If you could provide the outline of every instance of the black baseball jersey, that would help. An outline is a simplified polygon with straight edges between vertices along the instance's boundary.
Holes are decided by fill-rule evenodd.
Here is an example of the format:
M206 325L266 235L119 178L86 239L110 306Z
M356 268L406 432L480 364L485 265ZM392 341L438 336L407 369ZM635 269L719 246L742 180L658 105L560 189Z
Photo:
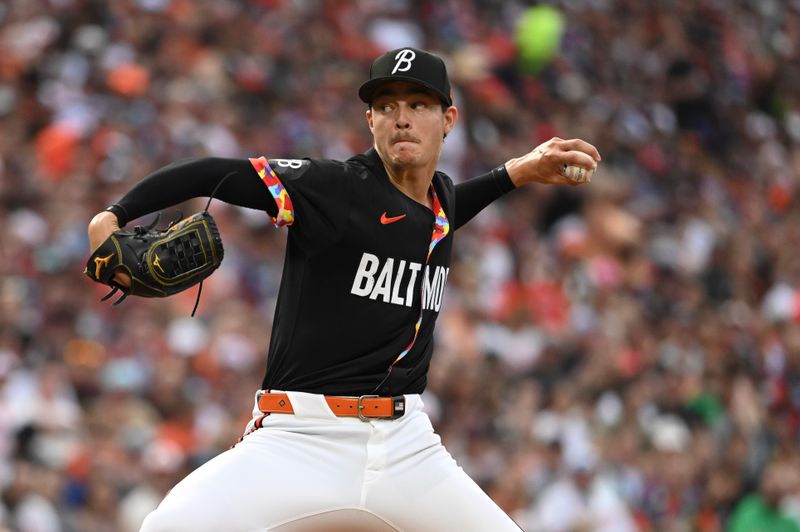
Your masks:
M260 158L251 161L280 207L274 221L290 226L286 254L263 388L345 395L419 393L424 389L432 351L433 332L449 271L452 242L451 218L454 214L454 185L448 176L437 171L432 179L434 211L403 194L390 181L377 154L373 151L344 162L318 159L289 160Z
M376 151L372 150L343 162L323 159L236 159L206 158L177 163L158 170L139 183L118 202L116 212L123 226L129 219L198 196L208 195L220 185L217 197L230 203L266 210L278 226L288 226L287 250L262 388L339 395L422 393L433 349L433 334L449 272L453 232L496 198L514 188L506 173L496 171L455 186L447 175L437 171L432 178L433 210L409 198L392 184ZM221 180L235 173L236 178Z

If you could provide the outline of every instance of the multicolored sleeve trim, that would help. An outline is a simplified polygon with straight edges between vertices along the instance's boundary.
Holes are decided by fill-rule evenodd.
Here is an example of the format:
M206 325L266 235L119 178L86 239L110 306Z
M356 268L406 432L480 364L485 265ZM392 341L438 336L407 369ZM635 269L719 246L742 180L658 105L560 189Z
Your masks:
M293 206L288 193L275 172L271 168L266 158L262 156L258 158L249 158L250 162L268 189L274 199L278 209L277 215L271 219L276 227L289 226L293 224L295 219Z

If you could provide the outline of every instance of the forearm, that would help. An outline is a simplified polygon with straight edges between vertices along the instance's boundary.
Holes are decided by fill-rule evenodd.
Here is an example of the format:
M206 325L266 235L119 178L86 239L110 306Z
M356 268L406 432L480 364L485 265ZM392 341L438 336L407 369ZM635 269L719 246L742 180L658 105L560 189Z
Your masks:
M162 168L145 177L109 209L118 217L121 227L131 220L151 212L166 208L196 197L209 197L224 177L229 176L219 188L215 197L228 203L268 211L271 215L277 208L268 191L247 159L236 159L209 157L178 162Z
M500 166L488 173L468 180L455 186L456 203L456 212L454 224L454 230L465 224L488 205L509 191L513 190L515 186L504 166Z

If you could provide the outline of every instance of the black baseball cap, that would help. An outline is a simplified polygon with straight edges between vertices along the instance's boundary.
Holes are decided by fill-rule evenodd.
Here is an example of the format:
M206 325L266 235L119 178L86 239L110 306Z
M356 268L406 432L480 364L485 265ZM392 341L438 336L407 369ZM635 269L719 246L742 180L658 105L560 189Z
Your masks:
M452 94L445 64L442 58L421 49L406 47L389 51L375 59L370 68L369 80L362 84L358 92L360 99L366 103L370 103L377 88L386 82L395 81L404 81L419 84L435 92L447 106L452 106Z

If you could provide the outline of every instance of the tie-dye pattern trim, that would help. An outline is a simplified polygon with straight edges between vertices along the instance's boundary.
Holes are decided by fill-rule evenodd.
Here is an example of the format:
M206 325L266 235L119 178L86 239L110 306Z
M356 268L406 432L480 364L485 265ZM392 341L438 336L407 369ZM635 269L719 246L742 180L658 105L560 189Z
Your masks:
M433 211L435 214L435 221L425 265L423 272L423 278L420 284L420 315L415 325L415 330L413 338L406 348L400 353L391 365L393 366L406 356L415 344L422 322L423 317L422 298L422 293L425 281L424 277L428 275L428 263L431 255L435 247L449 232L450 228L450 224L440 203L434 188L431 186L433 198Z
M274 199L278 209L277 216L272 217L272 222L276 227L291 226L295 221L293 206L288 193L275 172L271 169L266 158L262 156L258 158L250 158L249 160L268 189Z

